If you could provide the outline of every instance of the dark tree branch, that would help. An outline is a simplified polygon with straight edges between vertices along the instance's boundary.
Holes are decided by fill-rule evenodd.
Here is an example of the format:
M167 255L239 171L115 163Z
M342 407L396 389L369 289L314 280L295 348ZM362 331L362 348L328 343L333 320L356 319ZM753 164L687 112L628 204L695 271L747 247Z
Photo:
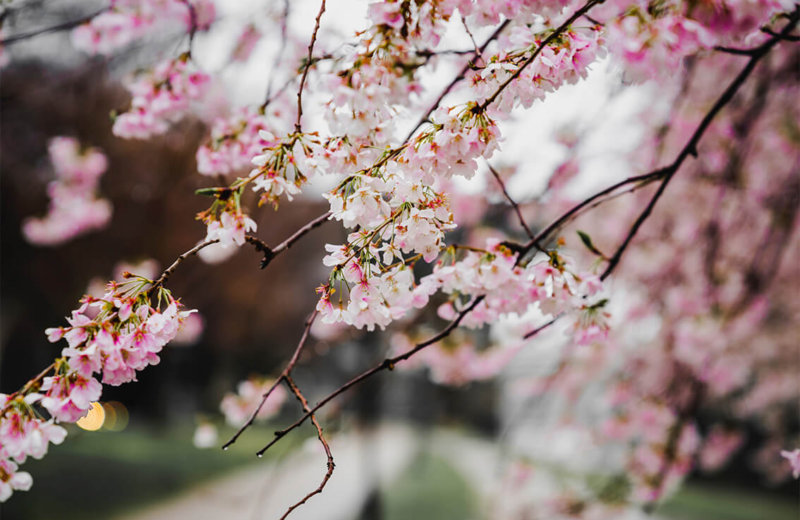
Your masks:
M71 29L90 21L99 15L109 10L108 6L100 9L82 17L55 25L15 35L10 36L0 41L0 46L7 46L44 34L63 31Z
M647 219L672 178L689 156L697 157L697 146L701 138L716 116L733 98L736 93L753 71L760 60L764 58L774 46L782 40L780 36L786 34L793 29L800 17L800 6L790 16L790 21L779 34L753 50L752 54L746 65L728 86L705 116L672 164L664 169L664 176L656 192L630 229L627 235L610 260L608 265L600 278L604 281L617 266L621 258L631 241L642 225Z

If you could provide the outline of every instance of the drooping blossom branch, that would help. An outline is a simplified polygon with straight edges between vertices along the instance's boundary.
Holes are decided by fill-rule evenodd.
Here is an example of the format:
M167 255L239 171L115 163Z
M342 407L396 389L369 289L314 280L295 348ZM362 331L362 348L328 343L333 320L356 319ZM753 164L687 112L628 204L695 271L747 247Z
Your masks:
M788 22L777 36L772 37L761 45L754 48L746 65L731 82L704 117L675 159L671 164L662 170L663 177L657 190L632 226L621 244L611 258L605 270L601 276L602 281L606 279L616 267L622 256L639 229L649 216L672 178L689 156L697 157L697 147L703 135L719 112L730 102L760 61L783 39L779 36L789 33L794 29L800 17L800 7L797 7L791 15Z

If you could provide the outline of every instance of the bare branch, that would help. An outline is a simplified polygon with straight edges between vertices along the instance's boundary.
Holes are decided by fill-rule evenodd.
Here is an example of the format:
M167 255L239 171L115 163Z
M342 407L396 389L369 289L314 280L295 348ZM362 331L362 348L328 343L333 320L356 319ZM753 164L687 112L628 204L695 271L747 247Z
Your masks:
M178 256L174 262L166 269L162 273L159 278L155 280L152 286L148 291L149 296L155 289L164 285L180 264L187 258L196 254L201 250L208 246L219 242L219 238L213 240L205 241L199 244Z
M518 205L509 194L503 181L499 174L492 165L487 162L487 165L490 171L499 184L506 199L512 206L516 214L521 225L530 239L534 239L534 235L524 219Z
M314 413L338 396L376 374L384 370L392 370L397 363L406 360L418 352L448 336L457 328L466 315L474 309L485 297L479 296L472 301L470 305L459 313L457 317L438 333L427 340L418 344L412 349L401 355L391 358L386 358L379 364L355 377L332 392L322 399L312 408L291 425L282 430L275 432L275 438L256 454L261 455L287 434L301 425Z
M326 471L319 486L310 492L303 498L288 509L279 520L285 520L295 509L304 504L313 496L321 493L332 475L335 467L334 461L330 447L323 434L323 431L315 415L311 414L310 419L317 432L317 436L325 452L327 460L326 465ZM290 390L300 402L304 411L308 413L310 410L307 400L297 386L293 379L290 375L286 375L284 378Z
M246 423L240 427L237 431L221 448L226 451L254 422L258 414L271 394L281 382L291 375L291 372L295 366L303 349L309 335L310 330L317 315L315 310L307 319L303 333L293 354L280 376L276 379L269 389L263 394L260 403L252 413Z
M297 116L295 124L295 133L301 133L302 103L302 95L309 70L312 63L312 59L313 49L316 42L318 32L320 25L321 18L326 8L326 0L321 0L320 8L315 21L315 25L312 34L311 40L308 47L308 53L306 61L297 94Z
M0 41L0 46L7 46L44 34L62 31L72 29L90 21L99 15L109 10L109 7L105 7L82 17L55 25L15 35L10 36Z

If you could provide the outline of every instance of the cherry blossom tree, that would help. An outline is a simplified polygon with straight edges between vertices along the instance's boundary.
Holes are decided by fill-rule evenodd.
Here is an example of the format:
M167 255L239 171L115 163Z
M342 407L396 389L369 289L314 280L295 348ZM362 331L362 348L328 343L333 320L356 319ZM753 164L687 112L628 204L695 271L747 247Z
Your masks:
M102 63L158 34L177 34L179 43L149 54L147 67L122 78L131 100L113 119L112 133L121 140L164 139L186 117L205 121L208 131L196 154L196 169L205 186L195 193L210 203L198 216L207 233L162 272L126 271L100 291L82 298L66 321L44 331L48 341L64 346L60 356L21 387L0 393L0 500L31 487L33 478L22 466L28 457L42 458L51 444L68 443L63 425L82 418L107 386L133 382L138 372L158 363L166 345L197 325L198 316L167 288L172 274L193 258L218 262L245 247L261 255L261 270L311 233L328 233L316 303L283 370L246 381L222 400L221 411L238 430L222 447L229 448L255 421L273 415L290 396L299 402L299 415L260 450L259 456L309 421L326 455L320 477L284 516L324 490L336 467L320 413L355 387L396 370L426 370L435 383L454 386L495 378L522 356L538 356L543 370L515 382L512 391L523 400L560 402L559 413L535 424L541 435L576 435L585 440L584 470L620 484L613 497L594 491L579 479L564 479L547 498L531 490L546 476L536 470L536 456L513 442L502 499L492 505L491 517L621 518L630 511L649 511L676 490L689 471L717 471L743 446L747 424L757 424L765 437L757 465L774 480L800 476L798 417L800 237L799 5L793 0L576 0L458 0L369 2L353 28L342 29L331 2L264 2L234 24L224 3L211 0L113 0L100 9L55 25L30 28L16 15L25 2L8 2L1 8L0 63L13 67L16 46L47 32L68 32L74 48ZM50 140L49 159L56 178L48 187L49 213L27 219L21 232L32 244L52 247L109 224L114 212L97 185L108 166L103 151L64 135ZM379 331L386 358L325 395L310 397L293 376L306 346L315 337L336 338L350 330ZM630 96L640 101L633 134L598 138L597 121L584 112L569 126L539 121L538 111L594 74L611 87L599 104ZM260 239L257 221L309 199L324 200L329 209L274 245ZM260 46L272 59L260 102L242 105L223 68L264 71L265 63L251 66ZM204 52L219 56L222 35L232 43L217 67ZM550 165L535 164L546 148L557 152Z

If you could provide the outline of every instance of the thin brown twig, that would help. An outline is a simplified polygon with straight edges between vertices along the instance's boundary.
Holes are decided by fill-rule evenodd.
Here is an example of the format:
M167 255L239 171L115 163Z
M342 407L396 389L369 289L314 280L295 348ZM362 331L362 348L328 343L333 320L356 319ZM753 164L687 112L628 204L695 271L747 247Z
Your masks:
M275 432L275 438L256 454L261 455L282 438L305 422L314 413L338 396L376 374L385 370L393 370L395 365L411 357L420 351L450 335L459 325L466 315L484 300L485 296L478 296L443 329L438 333L426 340L418 344L412 349L403 354L391 358L387 358L372 368L363 372L341 386L323 398L314 406L292 424L284 429Z
M190 26L189 35L188 49L187 53L190 58L192 55L193 45L195 36L198 29L198 21L196 9L194 5L188 0L181 0L182 3L186 5L189 15Z
M302 130L301 123L302 114L303 110L302 105L302 95L309 70L312 63L312 56L317 37L318 31L320 27L321 18L326 8L326 0L321 0L320 9L317 15L311 39L308 48L307 60L303 68L303 72L297 94L297 116L295 124L295 133L300 134Z
M304 496L301 500L289 507L280 520L285 520L294 510L307 502L313 496L321 493L333 474L335 463L330 447L323 434L323 430L313 412L309 417L317 432L317 436L326 454L326 471L319 486ZM308 402L296 384L291 376L287 374L284 379L291 392L295 395L305 412L309 412L310 408Z
M277 386L290 375L297 362L309 335L311 327L317 315L317 311L314 311L306 321L304 331L290 360L279 377L274 382L271 386L262 396L260 403L252 413L248 419L222 447L223 450L228 449L254 422L258 414L271 394L272 394Z
M252 245L260 252L264 255L261 262L260 268L263 269L273 260L275 256L288 249L308 232L329 220L331 212L326 212L303 226L273 249L262 240L251 235L246 235L245 240Z
M159 287L163 286L177 268L185 259L198 253L198 252L206 247L219 242L219 238L211 240L205 241L197 245L178 256L174 262L166 269L162 273L154 282L152 286L148 289L147 294L149 295Z
M499 174L493 166L487 162L487 165L490 171L500 186L503 193L506 199L511 205L515 212L521 225L530 239L534 239L534 235L525 220L518 205L509 194L503 181Z
M272 100L272 92L275 74L283 58L286 46L287 38L288 19L290 14L290 4L289 0L284 0L284 8L281 17L281 30L280 34L281 42L272 65L272 68L268 82L266 94L264 103L260 106L263 112ZM284 84L284 88L292 81L291 79L286 83ZM283 91L283 87L279 92Z

